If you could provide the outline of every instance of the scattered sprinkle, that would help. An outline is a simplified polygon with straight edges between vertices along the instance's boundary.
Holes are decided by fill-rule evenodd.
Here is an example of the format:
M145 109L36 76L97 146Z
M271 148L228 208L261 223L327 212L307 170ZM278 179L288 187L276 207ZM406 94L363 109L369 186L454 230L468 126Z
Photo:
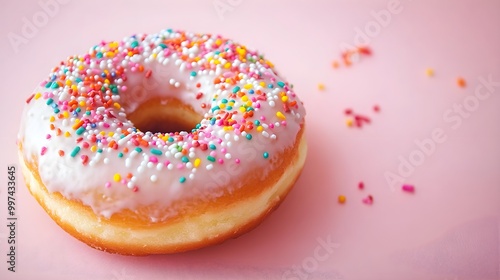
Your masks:
M369 205L373 204L373 197L370 195L368 195L368 196L362 199L362 202L365 204Z
M339 195L338 197L338 201L340 204L344 204L346 201L346 197L343 195Z
M431 68L427 68L425 71L426 76L431 77L435 76L434 75L434 70Z
M413 185L406 184L402 186L402 190L406 192L411 192L412 194L415 190L415 189Z
M460 77L459 76L456 80L457 85L462 88L465 88L466 86L466 82L464 78Z

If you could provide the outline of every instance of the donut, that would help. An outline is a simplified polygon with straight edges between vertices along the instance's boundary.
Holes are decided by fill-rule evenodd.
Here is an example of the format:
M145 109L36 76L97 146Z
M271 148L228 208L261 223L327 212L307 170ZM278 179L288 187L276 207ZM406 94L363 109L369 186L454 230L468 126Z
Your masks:
M92 247L103 251L128 255L166 254L196 249L237 237L254 228L281 203L297 180L305 163L307 148L305 137L305 110L292 85L279 76L273 64L261 54L222 36L167 29L155 34L137 34L118 41L102 41L82 55L71 56L60 62L34 90L26 101L17 141L21 169L29 191L53 220L68 233Z

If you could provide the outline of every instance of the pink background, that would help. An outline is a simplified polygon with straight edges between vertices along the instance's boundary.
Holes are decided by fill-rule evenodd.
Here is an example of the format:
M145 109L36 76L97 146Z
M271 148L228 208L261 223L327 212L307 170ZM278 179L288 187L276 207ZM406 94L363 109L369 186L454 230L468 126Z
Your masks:
M6 166L17 163L15 140L24 102L34 88L58 62L73 54L82 54L101 39L114 40L139 32L153 33L168 27L198 32L218 33L261 51L273 62L306 104L309 153L303 174L285 202L260 226L250 233L221 245L182 254L144 257L130 257L108 254L90 248L68 235L55 224L29 194L18 171L17 192L17 273L8 272L6 263L7 227L0 225L0 279L104 279L127 280L152 279L500 279L500 85L492 87L489 95L463 117L453 111L454 105L468 102L468 108L474 105L474 93L484 79L500 82L500 1L420 1L400 0L400 13L392 13L382 27L373 15L387 9L390 0L322 1L306 4L289 1L212 0L208 1L66 1L28 39L15 50L8 37L11 32L20 35L25 21L43 20L43 10L37 1L4 1L0 14L0 78L2 131L0 135L1 147L0 224L7 223ZM372 26L366 41L374 52L348 68L332 69L331 62L340 57L342 44L355 44L357 31ZM408 160L412 153L419 164L404 180L417 188L413 195L391 188L383 175L387 172L398 174L401 157ZM445 140L419 163L417 142L430 137L434 129L443 130ZM346 107L370 117L373 122L360 129L346 127L343 111ZM315 250L321 244L318 240L336 242L336 248L320 259L315 258ZM467 80L467 88L459 88L454 81L460 75ZM365 205L360 201L370 193L374 198L374 205ZM231 8L219 15L213 3ZM347 203L342 206L336 201L339 194L346 195ZM435 77L427 77L424 70L429 67L435 70ZM357 190L359 180L365 183L365 190ZM317 83L325 83L325 91L318 90ZM380 104L381 112L377 114L371 108Z

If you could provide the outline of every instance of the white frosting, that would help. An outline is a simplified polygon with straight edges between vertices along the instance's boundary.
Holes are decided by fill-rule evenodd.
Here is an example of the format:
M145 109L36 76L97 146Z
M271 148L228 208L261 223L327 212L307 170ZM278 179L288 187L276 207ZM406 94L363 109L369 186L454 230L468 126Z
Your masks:
M71 58L54 70L44 82L34 90L34 96L26 106L19 135L26 161L36 161L41 179L50 192L59 192L68 199L76 199L89 206L98 214L107 217L124 209L132 210L153 204L164 210L175 201L199 195L211 199L220 195L224 189L242 187L239 179L258 167L263 173L250 175L265 178L279 159L275 155L292 146L304 121L305 111L289 84L278 76L268 62L243 46L217 36L195 34L165 30L158 34L130 36L121 42L102 43L90 49L88 54ZM174 98L192 106L203 118L195 132L181 132L177 135L136 131L133 124L127 119L127 113L133 112L141 103L154 97ZM175 213L150 213L151 221L163 221ZM102 94L102 98L90 97L93 83ZM212 119L226 117L232 112L231 122L222 125L221 120ZM139 138L149 145L136 150ZM104 103L111 99L111 106L105 108ZM85 122L81 127L75 126L81 120ZM238 131L243 123L246 131ZM70 101L78 104L71 109ZM213 82L216 78L224 82ZM94 81L84 80L92 77Z

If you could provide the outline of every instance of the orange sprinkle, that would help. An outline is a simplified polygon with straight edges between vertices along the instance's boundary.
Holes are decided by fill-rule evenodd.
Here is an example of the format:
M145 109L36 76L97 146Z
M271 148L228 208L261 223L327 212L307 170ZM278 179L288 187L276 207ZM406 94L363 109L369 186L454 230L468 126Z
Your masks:
M338 201L340 204L344 204L346 200L346 197L343 195L339 195L338 197Z
M464 88L466 87L466 82L464 78L460 77L458 77L456 81L456 82L459 87Z

